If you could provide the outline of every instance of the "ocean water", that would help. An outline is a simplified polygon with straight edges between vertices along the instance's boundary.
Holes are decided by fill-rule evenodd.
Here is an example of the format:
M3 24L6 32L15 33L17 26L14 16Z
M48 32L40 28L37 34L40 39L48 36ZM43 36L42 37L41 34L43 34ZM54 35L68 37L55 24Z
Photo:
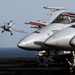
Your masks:
M0 58L18 58L31 57L36 57L36 51L29 51L18 48L0 48Z

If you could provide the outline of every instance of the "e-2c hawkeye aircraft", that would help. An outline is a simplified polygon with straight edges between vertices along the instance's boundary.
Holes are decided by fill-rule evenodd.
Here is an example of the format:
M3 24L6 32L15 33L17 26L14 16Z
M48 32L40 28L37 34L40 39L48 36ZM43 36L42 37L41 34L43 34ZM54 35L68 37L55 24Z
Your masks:
M4 21L4 25L2 26L0 26L0 28L4 29L2 31L2 33L6 31L10 32L11 35L13 35L12 31L14 31L24 33L28 33L23 30L18 29L14 27L14 23L11 19L10 22L6 23Z
M75 17L73 16L69 16L72 14L68 12L67 12L66 8L62 7L44 7L44 8L53 10L50 20L49 24L42 28L37 30L26 36L19 42L17 46L20 48L27 50L35 51L39 51L37 53L38 60L36 60L40 63L38 64L42 64L40 65L44 64L48 65L48 61L53 61L55 60L51 59L52 54L51 56L52 51L54 51L54 55L57 54L55 53L59 51L55 48L53 48L49 46L45 45L45 43L44 43L46 39L47 39L52 35L56 33L61 30L73 25L75 22L74 20L74 22L70 21ZM41 62L41 56L43 60L44 59L45 60Z

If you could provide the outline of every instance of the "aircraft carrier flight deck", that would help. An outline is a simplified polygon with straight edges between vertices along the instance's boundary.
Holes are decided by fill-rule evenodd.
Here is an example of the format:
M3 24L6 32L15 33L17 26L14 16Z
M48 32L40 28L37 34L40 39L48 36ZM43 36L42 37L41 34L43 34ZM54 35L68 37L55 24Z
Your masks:
M35 75L33 74L40 75L58 75L56 74L61 75L69 75L68 71L65 66L61 64L62 65L59 65L55 63L53 64L54 63L50 63L48 67L44 66L39 66L36 61L38 59L36 58L0 58L0 75L19 75L17 74L22 75L32 75L30 74ZM75 74L74 72L72 75Z

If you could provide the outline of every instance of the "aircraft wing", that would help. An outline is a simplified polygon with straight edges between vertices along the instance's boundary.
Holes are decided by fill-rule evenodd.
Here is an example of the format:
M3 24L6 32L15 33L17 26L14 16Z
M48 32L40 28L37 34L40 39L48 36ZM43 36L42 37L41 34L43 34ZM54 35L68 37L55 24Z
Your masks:
M36 26L31 26L31 28L40 28L47 25L35 22L30 22L32 21L28 22L25 22L25 24L35 25Z
M0 26L0 28L4 28L4 26Z
M25 33L25 34L28 33L23 30L13 27L10 29L16 32Z

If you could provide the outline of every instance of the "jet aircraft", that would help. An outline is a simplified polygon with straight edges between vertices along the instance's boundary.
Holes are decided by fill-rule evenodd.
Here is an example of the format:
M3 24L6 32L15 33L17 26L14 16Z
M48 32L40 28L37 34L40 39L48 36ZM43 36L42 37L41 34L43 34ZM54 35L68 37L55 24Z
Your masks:
M44 44L44 41L50 37L52 35L60 31L61 30L73 25L75 21L73 22L74 21L70 21L75 17L71 16L70 17L71 13L67 12L65 8L63 9L64 8L59 8L55 7L57 8L53 7L55 8L46 7L46 8L51 9L53 9L52 15L51 16L50 21L48 25L42 28L35 31L29 35L25 36L18 44L18 47L23 49L28 50L39 51L37 52L39 63L42 64L47 64L48 66L48 61L51 60L53 61L53 59L51 59L50 55L51 57L50 53L51 55L51 51L54 51L55 54L58 50L56 50L56 49L51 47ZM40 60L40 55L39 53L41 53L42 56L41 57L43 57L45 59L42 63ZM42 50L43 52L42 54L41 52ZM47 54L45 54L46 51Z
M62 50L63 51L70 52L67 54L71 54L72 55L70 59L72 60L67 59L69 60L67 60L71 66L71 70L75 65L75 32L74 34L75 30L75 14L73 13L68 13L64 15L66 16L70 16L71 18L71 22L74 22L73 25L62 30L61 30L58 32L52 35L48 38L46 39L44 43L46 44L44 45L48 45L46 46L51 47L57 49L58 51Z
M23 30L18 29L14 27L14 23L11 19L10 22L6 23L4 21L4 25L2 26L0 26L0 28L4 29L2 31L2 33L6 31L10 32L11 35L13 35L13 34L12 30L13 31L24 33L28 33Z
M29 45L26 46L24 45L26 41L26 40L23 40L23 42L22 41L18 44L19 47L23 48L23 47L28 49L31 49L32 48L32 50L35 50L36 49L36 50L39 50L43 48L43 49L51 49L45 46L44 45L43 43L45 39L46 39L53 34L64 28L63 29L71 25L72 23L70 24L70 20L68 19L69 18L69 16L65 16L63 14L66 14L64 13L66 11L61 9L61 8L60 11L59 10L54 12L53 12L52 16L51 15L50 24L39 30L35 31L28 36L24 38L27 39L28 42L26 43L29 44L29 43L31 44L30 42L32 42L32 46L31 45L29 46ZM30 40L37 37L38 38L31 41L28 41L28 40ZM66 23L64 19L66 18L67 20L66 20ZM40 36L40 38L38 36ZM41 44L42 46L40 46ZM33 48L33 46L35 47ZM58 14L58 13L60 13ZM50 30L50 29L52 29ZM31 38L31 37L33 37ZM40 43L42 43L40 44ZM54 9L54 8L53 8ZM55 9L56 9L56 8ZM52 20L53 20L53 21ZM51 22L52 21L52 22ZM30 38L30 39L29 39ZM34 44L34 45L33 45ZM43 44L43 45L42 45ZM28 47L27 47L28 46ZM30 47L31 46L31 47ZM44 46L44 47L43 47Z
M73 24L71 26L59 31L59 32L56 33L49 37L45 42L45 44L51 46L62 49L67 50L72 50L73 51L75 47L75 41L74 43L75 37L74 31L75 29L75 14L71 13L68 13L64 15L72 17L71 18L71 22L73 22ZM61 44L61 42L62 42L62 43Z

